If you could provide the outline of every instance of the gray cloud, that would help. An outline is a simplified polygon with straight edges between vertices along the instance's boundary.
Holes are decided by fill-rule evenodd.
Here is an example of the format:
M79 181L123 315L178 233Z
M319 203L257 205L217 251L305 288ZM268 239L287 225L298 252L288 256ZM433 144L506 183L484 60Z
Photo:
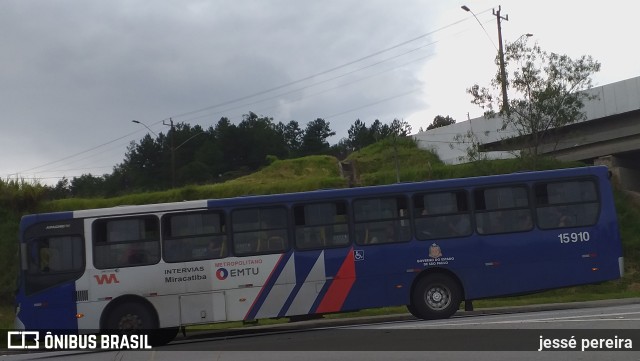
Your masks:
M457 74L461 66L475 69L477 52L469 47L471 40L489 52L478 55L491 59L493 50L473 18L448 33L429 36L312 78L305 78L375 53L469 16L449 1L332 0L328 1L262 0L108 0L7 0L0 2L0 125L0 177L20 171L25 177L72 176L86 172L103 173L122 160L128 143L141 138L147 130L130 122L133 118L150 125L155 132L167 131L161 120L175 115L175 120L210 126L223 115L238 123L243 113L251 111L285 122L294 119L303 124L318 117L326 117L339 136L346 136L347 129L357 117L368 123L377 118L385 122L426 111L447 114L469 112L464 90L479 78L489 80L495 69L482 73L479 67L472 78ZM536 10L529 6L516 12L518 2L503 6L514 20L507 25L515 27ZM438 68L425 71L439 50L433 41L446 44L456 52L438 54ZM455 88L464 106L449 102L448 89ZM307 79L255 97L247 96L302 79ZM45 167L34 168L75 154L79 155ZM491 19L490 11L480 16L484 22ZM467 40L453 35L466 31ZM480 10L493 6L473 3ZM541 30L529 28L525 31L540 34ZM246 99L215 107L241 97ZM549 27L555 38L561 33Z
M0 150L4 154L0 171L4 174L28 170L23 176L52 176L39 171L79 167L93 159L92 166L110 167L121 161L128 142L140 138L143 132L94 151L78 162L75 158L46 167L31 169L107 142L137 130L129 121L137 119L152 125L155 132L166 131L158 122L162 119L219 104L291 82L367 55L421 33L426 25L409 18L419 1L403 2L401 6L385 1L334 1L324 2L272 1L67 1L4 1L0 12L1 52L0 61L2 120L4 130L0 136ZM326 79L366 66L379 58L366 61L253 98L175 119L210 126L224 115L237 122L245 112L254 111L284 122L295 119L302 123L380 101L420 86L413 71L389 71L395 64L390 62L331 81ZM341 136L346 136L346 129L358 116L368 122L378 117L385 121L404 116L424 103L414 92L381 106L364 107L360 111L328 119ZM66 174L73 176L84 172L75 170Z

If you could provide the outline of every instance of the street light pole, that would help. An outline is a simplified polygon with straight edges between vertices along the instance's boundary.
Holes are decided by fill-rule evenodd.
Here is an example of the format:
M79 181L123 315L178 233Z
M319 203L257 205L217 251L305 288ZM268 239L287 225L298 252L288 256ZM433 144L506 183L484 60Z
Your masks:
M163 125L170 126L170 130L171 134L170 136L171 158L171 188L175 188L175 150L174 146L175 130L174 123L171 117L168 124L164 119L163 121Z
M508 21L508 14L502 17L500 13L502 8L499 5L497 11L493 10L493 15L496 16L497 22L498 35L499 43L498 51L499 55L499 62L501 83L502 87L503 103L502 109L508 113L509 107L508 103L507 86L507 79L504 58L503 43L502 39L501 26L501 20L505 20ZM468 7L468 6L464 5L460 7L465 11L470 13L474 16L484 31L484 27L473 11Z
M158 137L158 135L146 125L146 124L136 120L132 120L132 122L138 124L142 125L146 128L153 134L157 137Z
M165 121L163 121L163 125L170 126L170 132L168 136L170 139L171 161L171 176L172 188L175 187L175 154L177 150L190 141L198 136L207 133L202 131L193 135L189 138L177 146L174 146L175 131L175 127L172 118L170 118L168 123ZM157 137L160 137L144 123L136 120L132 120L133 123L140 124L146 128Z
M496 16L497 22L498 35L499 45L499 51L500 67L502 82L503 104L503 110L508 114L509 110L509 106L507 92L507 78L505 66L504 56L502 35L501 30L501 20L505 20L508 21L508 14L504 18L500 14L501 10L501 6L498 6L497 12L493 9L493 15Z

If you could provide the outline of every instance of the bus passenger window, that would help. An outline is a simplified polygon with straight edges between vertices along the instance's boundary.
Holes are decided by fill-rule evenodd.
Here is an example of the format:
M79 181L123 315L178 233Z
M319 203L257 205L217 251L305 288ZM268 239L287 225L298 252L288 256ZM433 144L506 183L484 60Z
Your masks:
M384 243L405 242L410 240L410 227L407 209L408 205L406 198L399 196L391 197L364 199L359 199L354 201L354 218L356 238L357 243L363 245L369 244Z
M415 219L416 238L420 240L429 240L434 239L467 236L471 234L471 223L467 197L467 193L463 191L454 191L452 192L443 192L415 195L413 200Z
M233 245L235 254L241 256L246 256L255 254L278 253L285 252L289 246L288 240L287 219L286 207L261 207L259 208L253 208L237 210L233 211L231 215L233 236Z
M227 256L225 216L224 213L217 211L205 211L201 212L193 212L166 214L162 217L163 245L163 259L167 262L182 262L209 259L221 258Z
M139 217L97 219L93 224L93 256L94 266L98 269L117 268L155 264L159 262L160 258L159 224L157 216L141 216Z
M348 223L346 211L346 203L342 201L317 203L301 205L297 205L293 208L295 227L295 240L297 249L317 249L331 247L341 247L349 244L348 233Z
M536 211L538 226L542 229L548 229L587 226L595 224L598 218L600 205L596 188L596 184L591 180L576 180L562 182L540 183L536 184L534 189L535 191Z
M144 264L148 262L148 258L146 252L141 248L133 244L128 244L125 250L122 255L121 264L124 266L128 266L139 265Z
M397 236L396 238L396 233L395 228L392 222L387 222L384 227L384 231L379 233L378 235L373 236L370 240L370 244L383 243L391 243L396 242Z
M527 188L523 186L508 186L474 190L474 195L476 215L476 223L478 234L494 234L525 231L531 230L533 226Z

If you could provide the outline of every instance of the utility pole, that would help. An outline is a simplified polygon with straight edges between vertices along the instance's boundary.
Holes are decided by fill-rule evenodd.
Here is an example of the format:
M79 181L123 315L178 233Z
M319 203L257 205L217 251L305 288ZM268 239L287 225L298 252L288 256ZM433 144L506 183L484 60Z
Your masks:
M509 108L507 92L507 79L505 65L504 56L503 43L501 29L501 20L508 21L508 14L503 17L500 15L501 10L501 6L498 6L498 11L493 10L493 15L496 16L498 33L499 45L499 54L500 68L502 81L503 105L502 109L507 113L509 112Z
M171 187L174 188L175 186L175 151L174 144L175 132L174 123L172 119L171 117L168 124L163 119L163 125L170 126L170 135L171 159Z

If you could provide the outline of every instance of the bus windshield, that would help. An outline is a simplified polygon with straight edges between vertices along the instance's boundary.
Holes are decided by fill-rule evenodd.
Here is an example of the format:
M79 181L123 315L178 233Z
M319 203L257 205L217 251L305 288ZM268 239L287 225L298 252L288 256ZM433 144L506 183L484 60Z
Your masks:
M79 236L52 236L31 239L26 244L25 258L23 256L23 270L25 273L25 287L28 294L40 291L70 280L76 279L79 273L84 272L83 239Z

